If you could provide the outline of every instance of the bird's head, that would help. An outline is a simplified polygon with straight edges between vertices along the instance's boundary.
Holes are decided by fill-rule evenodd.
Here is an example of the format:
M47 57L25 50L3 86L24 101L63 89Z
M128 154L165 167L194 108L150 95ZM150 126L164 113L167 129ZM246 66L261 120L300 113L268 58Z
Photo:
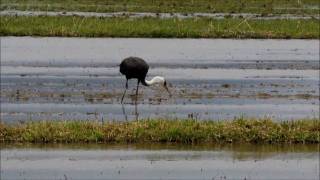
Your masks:
M169 90L167 84L168 86L168 84L164 77L158 76L154 77L151 81L152 83L150 84L159 84L163 86L169 94L171 97L171 92Z

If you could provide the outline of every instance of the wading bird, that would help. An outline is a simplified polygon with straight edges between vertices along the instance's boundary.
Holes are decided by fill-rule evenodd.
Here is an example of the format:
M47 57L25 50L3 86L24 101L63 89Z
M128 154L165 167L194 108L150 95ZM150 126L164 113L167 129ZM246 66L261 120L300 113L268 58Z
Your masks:
M150 86L154 84L161 84L166 89L170 96L171 96L171 94L167 86L167 83L164 77L158 76L156 76L149 81L145 79L148 72L149 66L143 59L136 57L128 57L123 60L120 65L120 72L124 75L126 76L126 81L125 90L122 97L121 102L122 104L127 88L128 90L128 80L131 79L137 79L136 99L136 104L137 102L139 84L140 82L145 86Z

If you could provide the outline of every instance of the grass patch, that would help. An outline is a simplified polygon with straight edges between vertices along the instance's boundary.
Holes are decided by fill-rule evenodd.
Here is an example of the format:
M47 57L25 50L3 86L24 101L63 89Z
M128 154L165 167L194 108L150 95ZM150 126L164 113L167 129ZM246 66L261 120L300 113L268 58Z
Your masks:
M320 143L319 135L320 127L319 119L276 122L269 119L249 119L239 118L232 121L208 121L186 120L145 120L129 122L109 122L102 124L98 122L86 121L50 121L30 122L22 124L0 124L0 142L21 142L44 143L71 143L88 142L109 143L113 142L120 143L179 143L183 144L204 143L237 143L241 142L250 143Z
M172 13L176 12L187 13L201 12L208 13L261 13L284 14L288 13L295 14L319 14L319 0L241 0L237 1L229 0L169 0L171 1L163 0L107 0L103 1L99 0L24 0L1 0L1 10L12 9L20 10L61 11L80 11L103 12L117 12L121 11L132 12L165 12Z
M248 20L246 24L243 19L224 19L220 20L207 18L201 18L179 19L175 18L165 19L147 17L145 18L129 18L117 17L113 18L79 17L50 17L46 16L34 17L27 17L21 16L17 17L9 16L1 16L0 36L53 36L76 37L137 37L160 38L282 38L312 39L319 38L319 20Z

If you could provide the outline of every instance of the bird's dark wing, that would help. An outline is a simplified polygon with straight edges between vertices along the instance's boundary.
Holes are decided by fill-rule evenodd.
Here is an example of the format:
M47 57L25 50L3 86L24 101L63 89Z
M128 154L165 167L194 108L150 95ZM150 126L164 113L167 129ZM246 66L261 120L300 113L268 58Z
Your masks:
M123 60L120 65L120 72L128 78L126 79L136 78L141 80L145 78L148 72L149 66L143 59L136 57L128 57Z

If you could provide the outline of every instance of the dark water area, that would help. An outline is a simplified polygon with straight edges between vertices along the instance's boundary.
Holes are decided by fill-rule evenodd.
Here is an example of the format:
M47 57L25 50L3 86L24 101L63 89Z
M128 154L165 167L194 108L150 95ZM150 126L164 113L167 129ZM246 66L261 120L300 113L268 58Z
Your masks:
M164 39L114 38L43 38L21 37L2 37L1 42L1 120L5 122L17 122L33 120L127 120L146 118L191 118L203 120L213 120L232 119L239 116L254 117L268 117L278 120L293 120L303 118L319 117L319 44L317 40L238 40L216 39ZM150 65L147 80L157 75L164 76L168 82L173 96L169 97L162 87L139 87L138 107L134 106L136 81L132 79L129 83L129 90L122 107L120 103L125 84L125 77L120 74L118 65L124 57L137 56L144 58Z
M129 145L83 144L73 144L69 145L63 144L2 144L1 149L1 179L115 179L318 179L319 171L319 145L261 145L239 144L213 144L191 145L159 144L133 144Z

